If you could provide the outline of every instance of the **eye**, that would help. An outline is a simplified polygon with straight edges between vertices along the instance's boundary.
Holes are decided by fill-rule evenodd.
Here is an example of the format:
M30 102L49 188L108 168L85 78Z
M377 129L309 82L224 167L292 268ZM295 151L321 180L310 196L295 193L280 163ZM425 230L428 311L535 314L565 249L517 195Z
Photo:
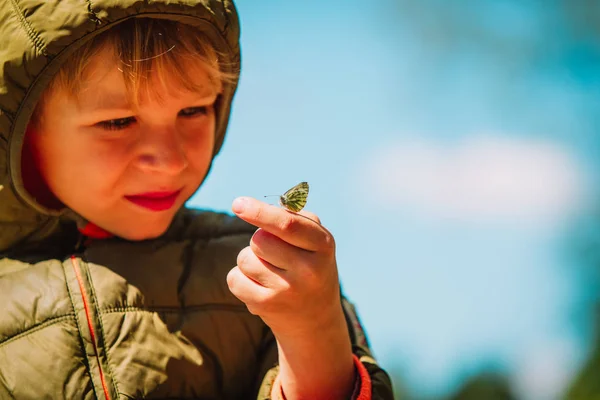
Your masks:
M127 118L122 118L98 122L96 125L106 130L121 130L126 128L133 124L136 121L134 117L125 117Z
M203 115L207 115L209 107L207 106L200 106L198 107L191 107L182 109L179 113L180 116L187 117L191 117Z

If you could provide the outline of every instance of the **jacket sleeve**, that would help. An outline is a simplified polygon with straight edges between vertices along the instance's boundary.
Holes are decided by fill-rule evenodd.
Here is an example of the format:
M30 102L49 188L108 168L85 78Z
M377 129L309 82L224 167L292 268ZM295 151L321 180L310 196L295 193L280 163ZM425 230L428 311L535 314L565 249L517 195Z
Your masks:
M378 364L373 355L364 329L359 319L354 306L346 297L342 296L342 305L348 326L356 370L356 378L354 390L350 400L394 400L392 384L389 376ZM273 386L277 384L277 378L279 367L277 363L277 346L274 336L269 330L264 343L259 370L259 386L257 400L272 400L271 394ZM281 396L278 400L284 400Z
M355 362L357 365L358 376L362 376L365 372L367 377L360 382L351 400L361 400L365 399L380 400L393 400L394 398L392 385L390 377L377 362L373 354L364 328L361 323L354 306L346 297L342 296L342 304L346 318L349 330ZM367 391L370 392L370 397L358 397ZM371 390L367 390L369 385Z

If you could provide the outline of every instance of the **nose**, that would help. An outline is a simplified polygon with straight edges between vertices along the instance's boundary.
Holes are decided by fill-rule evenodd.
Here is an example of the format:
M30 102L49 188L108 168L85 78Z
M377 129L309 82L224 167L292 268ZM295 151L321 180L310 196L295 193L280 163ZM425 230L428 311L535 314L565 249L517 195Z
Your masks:
M136 163L139 169L146 172L158 173L170 175L177 175L187 168L188 162L184 148L184 142L178 135L175 129L167 129L163 128L155 130L148 130L144 132L138 144L138 155L136 159Z

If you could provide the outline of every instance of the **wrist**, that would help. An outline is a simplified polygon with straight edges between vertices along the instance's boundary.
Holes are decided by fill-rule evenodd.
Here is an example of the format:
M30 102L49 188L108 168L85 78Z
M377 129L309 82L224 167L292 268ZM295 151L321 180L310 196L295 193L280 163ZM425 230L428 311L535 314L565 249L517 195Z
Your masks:
M279 358L279 373L278 382L281 386L288 400L300 398L321 399L348 399L353 391L356 376L349 334L344 320L340 328L336 326L331 326L320 331L313 332L312 336L298 335L284 335L280 336L276 334Z
M293 318L287 316L277 319L283 321L280 323L267 323L278 340L282 342L290 340L294 342L301 341L314 341L316 336L334 338L341 336L349 336L347 323L341 303L340 301L328 307L323 307L318 313L311 313L304 315L297 315Z

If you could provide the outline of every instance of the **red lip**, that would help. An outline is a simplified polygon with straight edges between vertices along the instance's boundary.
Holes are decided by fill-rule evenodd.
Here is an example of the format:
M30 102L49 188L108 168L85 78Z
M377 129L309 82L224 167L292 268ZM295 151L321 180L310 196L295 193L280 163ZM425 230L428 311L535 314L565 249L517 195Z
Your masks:
M153 211L162 211L170 209L175 203L181 190L176 191L166 192L149 192L140 194L124 196L126 199L137 205Z

